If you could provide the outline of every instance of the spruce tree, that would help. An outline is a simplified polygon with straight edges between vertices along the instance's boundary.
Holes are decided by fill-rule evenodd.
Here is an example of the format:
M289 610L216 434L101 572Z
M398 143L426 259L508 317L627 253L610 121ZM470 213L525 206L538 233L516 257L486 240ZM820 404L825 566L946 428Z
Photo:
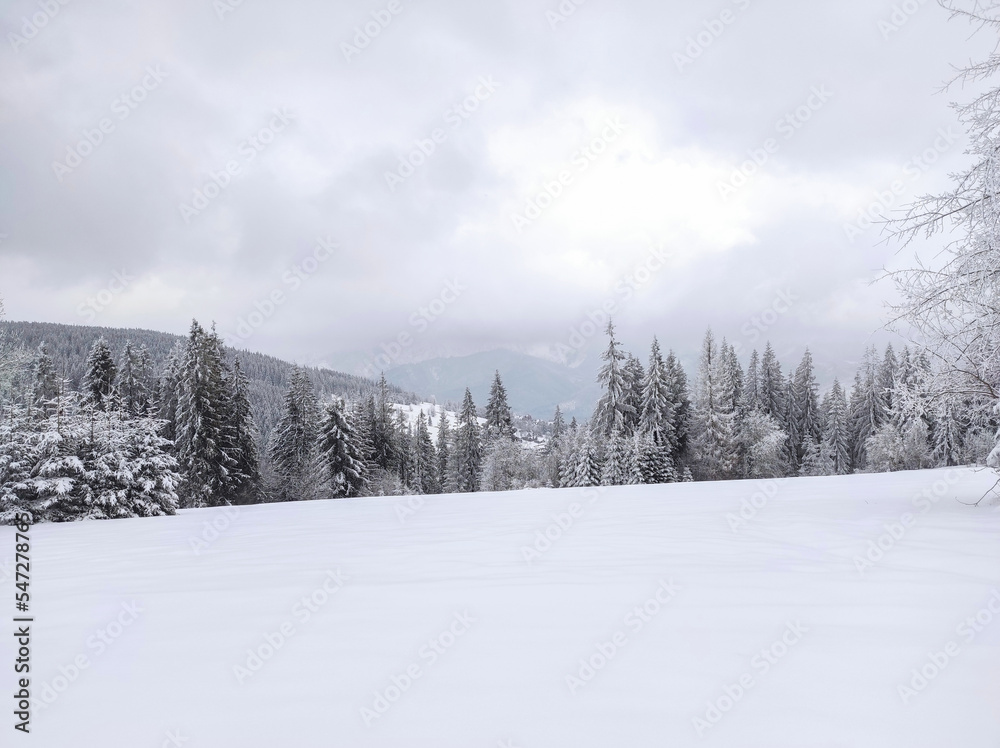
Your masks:
M515 440L515 433L512 421L512 413L507 401L507 395L498 370L497 369L491 388L489 399L486 410L485 439L489 442L499 439Z
M436 450L437 454L437 480L442 492L451 492L455 490L448 481L452 474L451 465L451 456L453 449L451 431L447 413L443 410L439 422Z
M329 493L332 498L349 498L362 495L366 486L365 465L346 411L346 405L342 399L336 398L326 404L320 426L320 440L319 449L321 461L326 470L326 477L329 482Z
M99 410L104 410L110 406L117 374L117 368L107 342L104 337L100 337L93 345L88 356L86 364L86 372L83 385L87 399Z
M732 412L726 412L726 398L723 391L724 367L725 359L721 357L712 332L708 329L703 342L699 365L694 413L694 438L693 449L696 460L696 465L702 480L720 480L730 478L736 462L736 447Z
M286 394L284 414L273 433L270 451L271 462L274 475L271 492L273 501L294 501L313 498L317 484L318 452L319 417L317 404L311 381L302 369L295 365L292 372L289 388Z
M422 409L418 415L412 443L412 481L414 489L423 494L434 494L441 493L441 487L438 478L439 466L424 413Z
M232 371L227 381L227 393L225 413L224 451L231 457L233 462L228 480L232 503L244 504L257 502L260 498L261 480L260 456L258 449L258 433L250 403L250 385L238 357L234 361Z
M455 440L455 448L452 458L452 470L456 492L473 492L478 490L482 465L482 448L480 430L475 409L470 390L466 388L461 410L458 419Z
M42 417L47 417L53 413L62 388L62 383L58 375L53 361L47 350L44 340L39 346L36 356L32 392L34 404Z
M642 389L640 431L651 436L655 444L666 447L669 455L675 449L677 440L674 423L676 409L669 386L667 369L662 357L657 339L654 337Z
M233 497L230 476L235 464L227 449L227 411L228 401L221 340L215 332L207 333L197 322L193 320L180 373L180 391L178 396L175 432L177 457L184 480L182 488L182 499L185 507L217 506L231 503Z
M792 381L789 426L790 437L794 450L793 455L796 465L800 464L804 457L807 439L818 443L822 436L822 426L818 398L818 386L814 373L812 355L807 347Z
M605 392L597 404L593 419L593 427L608 437L613 430L624 431L634 414L630 405L624 368L626 357L614 335L614 324L609 320L606 330L609 340L608 348L600 355L604 363L599 371L597 380Z
M839 380L835 379L831 390L825 395L822 408L825 416L825 426L822 439L832 458L834 473L841 475L851 473L850 438L849 415L845 394Z
M672 416L673 435L671 439L671 458L674 465L680 465L688 451L691 414L691 405L688 393L687 375L672 349L668 354L665 364L666 379Z

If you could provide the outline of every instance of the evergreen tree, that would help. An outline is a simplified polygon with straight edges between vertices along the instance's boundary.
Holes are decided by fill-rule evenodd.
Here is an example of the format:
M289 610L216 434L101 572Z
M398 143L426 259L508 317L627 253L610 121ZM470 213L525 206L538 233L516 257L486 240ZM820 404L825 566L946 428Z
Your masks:
M273 471L272 501L295 501L313 498L318 481L321 477L318 458L319 412L312 384L306 373L296 365L293 370L285 401L285 413L272 435L270 454Z
M643 408L643 386L645 378L645 372L639 359L629 353L622 370L624 385L623 397L625 402L624 415L624 428L623 435L630 436L640 428Z
M383 373L379 381L374 404L374 416L371 425L371 435L374 451L374 461L376 466L386 471L390 471L398 467L399 457L399 448L396 437L396 429L393 422L393 409L389 399L387 383Z
M442 492L453 492L454 488L449 482L449 478L452 474L451 465L451 453L453 449L451 433L447 412L442 412L439 422L437 441L437 480Z
M56 403L60 396L62 387L62 383L57 373L52 359L48 353L46 345L42 341L37 351L34 369L33 396L35 407L39 409L41 417L47 417L55 411Z
M117 374L117 368L107 342L102 336L93 345L87 358L84 382L84 390L87 397L99 410L103 410L110 405Z
M807 348L792 380L789 425L790 438L793 449L794 465L799 465L804 457L807 441L811 440L818 443L822 437L822 428L818 397L818 386L814 373L812 355Z
M688 394L687 376L682 366L672 350L668 354L665 364L666 379L670 405L673 414L672 418L673 434L671 438L671 460L674 465L680 465L688 451L691 414L691 405Z
M481 491L507 491L519 488L520 471L525 458L519 443L510 439L498 438L488 444L483 461Z
M760 364L759 396L763 411L774 418L777 423L781 424L785 419L786 404L785 399L785 378L781 371L780 364L769 342L767 342Z
M497 370L492 384L486 412L485 437L488 442L498 439L504 439L513 440L515 436L512 420L512 413L507 401L507 395L498 370Z
M835 474L835 467L832 453L827 444L816 439L812 434L808 434L804 440L803 455L798 475L805 476L822 476Z
M152 367L148 351L145 347L137 349L127 340L118 369L116 390L122 407L127 413L134 415L144 415L148 412L152 395L151 391L152 377Z
M233 487L230 478L235 465L233 458L227 451L227 412L228 400L224 378L224 365L221 341L215 332L207 333L195 320L192 324L181 370L175 429L177 458L184 478L181 497L186 507L216 506L232 503Z
M761 395L761 384L760 361L759 355L756 349L752 351L747 370L744 383L742 403L742 408L745 413L753 411L764 411L765 409Z
M236 358L227 383L228 395L225 401L225 424L223 450L233 459L228 480L231 502L241 504L254 503L260 499L261 477L260 457L258 449L258 431L254 420L249 398L250 383L242 368L240 359Z
M470 390L466 388L461 411L458 418L454 452L452 456L452 470L454 477L455 490L462 493L478 491L482 464L482 450L480 430Z
M439 467L424 412L421 410L418 416L411 449L412 458L413 486L420 494L436 494L441 493L441 488L438 478L438 471Z
M588 427L578 429L577 457L572 484L575 487L588 487L600 485L602 472L598 458L594 435Z
M694 412L694 442L693 446L697 468L703 480L719 480L729 478L735 465L735 443L733 427L733 413L726 413L722 386L723 372L723 362L711 331L707 330L704 338L699 366Z
M320 426L320 442L319 449L322 462L326 469L331 498L350 498L362 495L366 486L365 464L349 419L346 413L346 405L342 399L336 398L326 404Z
M833 474L843 475L851 472L850 431L848 408L845 394L839 380L835 379L831 390L825 395L822 409L825 415L825 427L822 439L823 444L830 453L833 464Z
M881 367L876 349L870 348L866 353L855 379L849 406L851 426L851 438L854 450L852 456L854 468L859 470L865 467L867 456L867 440L886 422L888 413L885 398L885 393L881 390L878 373Z
M614 335L614 327L610 320L605 331L609 338L609 346L601 356L604 362L598 374L598 383L602 385L604 392L595 410L592 427L605 435L610 435L613 430L624 431L634 414L631 408L624 369L626 357Z
M677 441L674 423L676 406L673 400L669 385L667 369L662 357L657 339L654 336L648 365L642 387L640 431L651 436L656 445L666 447L668 457L675 450Z

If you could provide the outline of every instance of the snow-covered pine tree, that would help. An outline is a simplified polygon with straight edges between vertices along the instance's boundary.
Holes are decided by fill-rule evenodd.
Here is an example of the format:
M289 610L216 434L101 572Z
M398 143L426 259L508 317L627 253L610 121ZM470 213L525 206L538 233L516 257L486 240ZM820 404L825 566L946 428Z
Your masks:
M751 354L748 365L744 382L742 405L743 413L748 413L755 410L764 410L760 389L760 356L755 348Z
M335 398L325 404L320 428L320 437L319 449L321 461L326 470L326 477L329 482L329 497L334 498L350 498L362 495L367 482L365 464L348 417L346 405L342 399Z
M270 492L272 501L295 501L313 498L317 484L320 479L318 453L319 418L318 407L312 384L307 374L296 365L292 371L289 388L286 395L284 414L271 436L270 454L273 473L273 484Z
M609 340L608 348L602 353L601 358L604 362L598 374L597 380L604 392L597 405L592 422L592 428L608 437L615 428L620 432L624 431L633 414L628 399L626 376L624 369L627 356L615 337L613 323L609 321L606 330Z
M735 436L733 430L733 414L724 411L725 403L722 388L722 359L710 328L706 333L702 346L696 383L692 430L693 440L694 466L702 480L722 480L730 477L735 466Z
M229 504L232 500L231 472L234 467L234 460L227 450L226 430L228 398L221 338L214 332L207 332L193 320L181 369L175 429L175 451L184 481L181 487L182 504L186 507L216 506Z
M671 461L669 447L664 444L657 444L651 433L637 432L633 438L634 442L633 449L637 456L638 478L632 482L647 484L656 484L677 482L677 475Z
M224 450L233 460L228 479L231 503L243 504L254 503L260 500L262 479L258 443L258 431L253 415L249 397L250 383L243 370L238 355L234 360L231 373L227 380L228 395L226 399L225 415Z
M779 425L784 422L786 409L786 393L785 378L781 370L780 363L769 341L767 342L760 363L759 395L763 411L774 418Z
M850 431L848 408L845 394L839 380L835 378L832 388L826 394L821 408L824 414L825 427L823 432L822 441L830 453L835 474L843 475L851 472Z
M818 444L822 437L822 421L819 407L818 386L815 376L812 355L807 347L804 355L794 374L792 381L789 420L789 429L793 455L795 460L794 465L800 465L805 455L807 441L811 440L817 443L816 451L818 455Z
M83 384L85 395L100 411L110 406L117 374L117 368L109 346L105 338L101 336L93 345L89 353L86 364L86 371Z
M392 404L389 399L387 381L382 373L376 390L374 406L374 415L371 427L371 434L374 451L374 460L377 467L385 471L393 471L398 468L400 446L397 442L397 432L394 421Z
M116 390L122 408L131 415L144 415L148 412L152 396L152 365L148 350L143 346L137 349L131 341L127 341L118 367Z
M454 492L454 487L450 485L449 479L453 472L451 468L451 455L453 450L452 435L447 413L442 411L439 421L436 449L437 455L437 481L442 492Z
M55 411L57 401L63 388L63 383L58 375L53 361L48 351L44 340L39 346L35 358L32 394L34 407L38 410L41 417L47 417Z
M650 435L655 444L666 448L669 457L675 449L677 440L674 426L675 406L670 389L667 370L661 354L658 340L654 337L651 347L650 357L642 387L641 417L639 427L640 432Z
M591 432L590 426L585 426L578 428L577 459L572 483L573 487L589 487L601 485L602 470L595 441L595 434Z
M866 351L865 356L857 373L851 395L849 406L851 429L851 439L854 451L852 455L853 465L856 470L864 469L867 461L867 440L886 422L888 414L884 394L880 388L878 373L880 366L877 350L873 347Z
M512 413L507 401L507 393L497 369L491 388L485 416L486 420L484 438L488 442L501 439L514 440L515 434L512 419Z
M630 436L640 428L643 405L643 386L645 378L645 372L639 359L629 353L622 370L624 382L624 389L623 393L625 405L624 414L624 426L623 435Z
M672 413L673 434L671 448L671 461L676 466L681 465L688 452L691 411L691 405L688 393L687 375L674 352L670 349L665 362L665 369L667 386Z
M451 459L455 490L460 493L477 491L480 484L482 464L482 447L480 431L474 403L470 391L466 388L460 413L458 417L455 439L455 448Z
M818 440L811 434L807 434L803 443L803 455L798 474L802 476L822 476L834 474L835 468L832 454L827 444Z
M413 488L421 494L436 494L441 493L441 488L438 478L438 461L430 435L427 420L422 409L418 415L411 448L412 480Z

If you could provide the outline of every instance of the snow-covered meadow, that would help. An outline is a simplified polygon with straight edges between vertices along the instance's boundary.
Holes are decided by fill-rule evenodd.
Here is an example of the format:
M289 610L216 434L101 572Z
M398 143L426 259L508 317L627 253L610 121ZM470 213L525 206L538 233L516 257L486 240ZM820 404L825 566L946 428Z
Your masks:
M25 746L252 748L259 746L521 748L641 746L995 748L1000 740L1000 514L995 497L971 507L996 481L992 472L958 469L837 477L329 501L181 511L177 516L33 527L33 693L39 700ZM12 598L13 528L0 528L0 596ZM0 644L3 662L14 660L10 636Z

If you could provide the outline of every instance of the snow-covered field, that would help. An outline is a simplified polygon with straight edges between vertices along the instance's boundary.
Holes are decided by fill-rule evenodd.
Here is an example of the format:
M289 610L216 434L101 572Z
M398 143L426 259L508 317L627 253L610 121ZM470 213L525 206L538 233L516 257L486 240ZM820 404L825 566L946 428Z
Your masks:
M14 735L9 701L2 745L207 748L322 747L532 748L681 746L995 748L1000 744L1000 515L994 499L969 508L994 482L990 474L963 469L846 477L427 497L351 500L181 512L177 517L40 526L33 529L33 691L50 702L34 712L31 736ZM12 694L13 637L0 637L4 691ZM13 529L0 527L0 561L13 559ZM6 566L0 591L4 611L13 610L13 581Z

